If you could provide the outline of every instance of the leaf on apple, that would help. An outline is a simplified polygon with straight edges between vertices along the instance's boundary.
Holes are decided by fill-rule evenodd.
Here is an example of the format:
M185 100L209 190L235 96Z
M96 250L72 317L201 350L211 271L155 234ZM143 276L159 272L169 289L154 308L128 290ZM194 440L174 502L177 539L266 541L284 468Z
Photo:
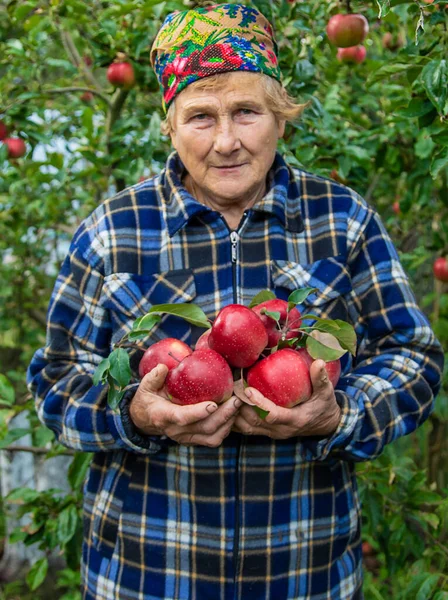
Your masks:
M109 358L105 358L107 359L102 360L100 364L96 368L93 378L93 383L95 386L102 382L102 384L106 383L110 367L110 363Z
M154 305L142 319L139 323L139 328L144 329L150 329L154 324L152 318L159 315L167 314L179 317L196 326L203 327L210 329L211 325L207 317L201 308L194 304L186 303L175 303L173 304L166 304Z
M302 304L307 297L312 293L318 291L317 288L306 287L308 288L302 288L294 290L288 297L288 311L292 310L296 305Z
M281 313L277 311L269 311L262 309L261 312L261 314L263 314L271 318L278 323L281 315Z
M135 320L132 327L132 331L128 335L129 339L131 339L131 333L133 336L139 334L144 332L142 331L148 332L162 319L158 314L149 315L151 314L147 314Z
M117 382L119 387L123 388L128 385L131 379L131 372L129 355L123 348L116 348L109 356L110 367L109 372L110 376Z
M329 333L313 330L308 337L307 335L306 347L309 354L314 360L321 359L328 362L338 359L346 353L346 351L339 343L335 336Z
M267 289L263 290L255 295L251 301L248 307L252 308L266 301L271 300L276 298L275 294L271 291Z
M354 355L356 354L356 344L357 340L355 331L352 325L342 320L321 319L312 326L313 331L319 331L325 333L331 333L337 340L342 348Z
M264 420L269 413L271 411L267 411L257 406L253 406L254 411L258 414L261 419Z

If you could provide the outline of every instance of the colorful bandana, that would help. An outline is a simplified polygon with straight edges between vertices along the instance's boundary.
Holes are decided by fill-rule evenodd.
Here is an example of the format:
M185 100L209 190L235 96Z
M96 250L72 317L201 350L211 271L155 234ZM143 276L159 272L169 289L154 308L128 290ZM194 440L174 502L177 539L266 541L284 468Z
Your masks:
M277 56L277 47L272 27L267 19L256 9L236 4L220 4L186 11L177 11L168 15L153 44L151 51L151 62L163 91L163 102L165 112L175 97L190 84L199 79L220 73L231 71L243 71L262 72L280 81L280 72Z

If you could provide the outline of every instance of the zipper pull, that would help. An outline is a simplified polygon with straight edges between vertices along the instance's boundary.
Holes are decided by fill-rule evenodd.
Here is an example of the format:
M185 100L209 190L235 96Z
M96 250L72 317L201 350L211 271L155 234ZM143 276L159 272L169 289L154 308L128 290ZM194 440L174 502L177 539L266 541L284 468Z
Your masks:
M237 247L239 240L239 235L236 231L232 231L230 235L231 245L231 257L232 263L236 263L237 259Z

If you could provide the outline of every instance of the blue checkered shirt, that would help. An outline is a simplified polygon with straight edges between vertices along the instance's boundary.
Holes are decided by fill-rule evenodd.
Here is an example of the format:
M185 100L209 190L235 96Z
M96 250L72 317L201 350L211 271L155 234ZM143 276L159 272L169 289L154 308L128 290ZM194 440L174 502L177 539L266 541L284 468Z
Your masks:
M393 245L375 211L351 189L324 178L289 167L278 153L268 176L268 191L263 199L244 214L232 245L228 226L220 214L197 202L182 185L183 165L174 152L161 174L127 189L102 204L79 226L56 283L49 308L47 346L36 352L28 371L29 387L35 395L38 416L67 447L94 453L84 492L84 535L82 567L82 598L99 600L172 599L189 600L350 600L361 597L360 505L356 486L355 463L377 457L386 444L415 430L430 415L440 383L444 355L416 301ZM343 413L338 430L327 439L305 437L281 440L231 433L219 448L188 447L160 438L139 436L128 415L129 394L114 411L106 404L106 387L91 383L95 368L137 319L156 303L196 302L212 320L223 306L235 302L247 305L255 294L268 287L285 300L292 290L309 286L317 289L298 310L352 322L359 342L356 358L345 355L335 395ZM147 344L172 335L192 345L202 332L175 317L166 316L154 329Z

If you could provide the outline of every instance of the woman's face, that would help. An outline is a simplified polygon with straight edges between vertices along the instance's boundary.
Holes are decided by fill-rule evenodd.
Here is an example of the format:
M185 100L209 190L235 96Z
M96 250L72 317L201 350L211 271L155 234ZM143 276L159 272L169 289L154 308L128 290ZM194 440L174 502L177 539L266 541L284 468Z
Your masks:
M260 79L251 73L237 72L231 74L225 87L215 91L195 90L194 83L182 91L176 99L175 112L173 123L172 142L188 172L199 195L203 194L223 206L244 201L246 197L248 202L264 188L267 174L274 160L278 140L284 133L284 121L278 122L275 116L268 108Z

